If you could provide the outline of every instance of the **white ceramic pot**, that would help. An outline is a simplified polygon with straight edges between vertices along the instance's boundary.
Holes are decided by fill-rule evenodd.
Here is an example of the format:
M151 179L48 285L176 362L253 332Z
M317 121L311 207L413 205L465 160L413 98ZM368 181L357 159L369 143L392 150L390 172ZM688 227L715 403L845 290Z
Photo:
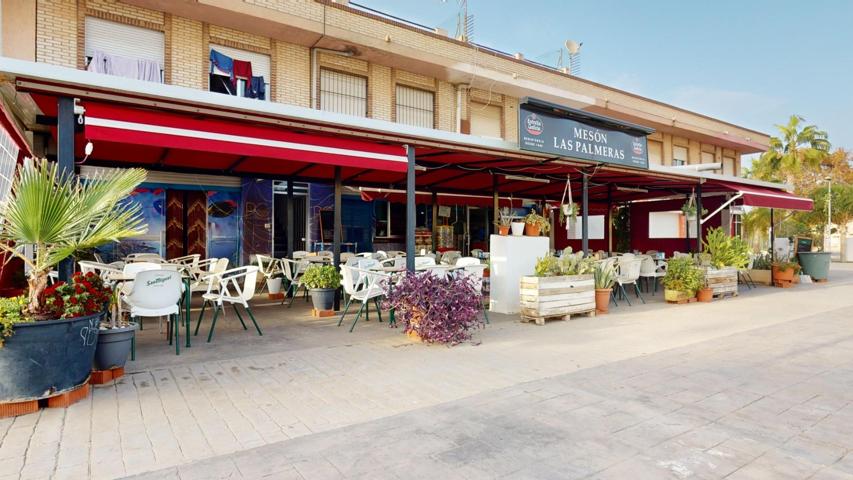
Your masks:
M277 294L281 292L282 278L269 278L266 280L268 289L270 294Z
M511 231L513 236L522 236L524 233L525 223L523 222L512 222L511 225Z

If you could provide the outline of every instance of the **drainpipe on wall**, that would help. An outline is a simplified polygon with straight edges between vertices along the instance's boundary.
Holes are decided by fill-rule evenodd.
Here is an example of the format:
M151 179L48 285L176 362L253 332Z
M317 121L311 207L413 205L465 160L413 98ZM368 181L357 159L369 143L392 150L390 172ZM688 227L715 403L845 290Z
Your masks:
M347 57L353 57L353 52L348 50L343 51L314 47L311 50L311 74L310 97L310 108L319 108L317 95L319 80L319 64L317 60L317 56L318 52L322 52Z

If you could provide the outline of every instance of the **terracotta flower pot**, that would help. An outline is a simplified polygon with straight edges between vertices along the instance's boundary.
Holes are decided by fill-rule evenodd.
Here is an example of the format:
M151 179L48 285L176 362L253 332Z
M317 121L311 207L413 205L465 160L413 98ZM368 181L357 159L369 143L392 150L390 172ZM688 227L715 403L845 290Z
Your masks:
M697 300L701 302L711 302L713 299L713 288L702 288L697 291Z
M790 286L794 281L797 273L794 268L788 268L782 271L778 266L774 265L772 268L772 276L774 284L778 286Z
M540 228L538 225L532 224L525 224L525 235L530 236L539 236L540 234Z
M612 289L595 289L595 296L596 312L600 314L604 314L608 313L609 309L609 303Z
M503 236L507 236L508 235L510 230L510 226L508 225L499 225L498 227L498 231L499 235Z

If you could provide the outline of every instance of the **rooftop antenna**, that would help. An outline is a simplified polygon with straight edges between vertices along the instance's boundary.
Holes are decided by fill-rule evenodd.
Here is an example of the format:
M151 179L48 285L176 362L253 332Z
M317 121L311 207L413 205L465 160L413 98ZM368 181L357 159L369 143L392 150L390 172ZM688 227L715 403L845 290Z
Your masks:
M569 56L569 73L576 76L580 74L580 50L584 42L577 42L573 40L566 40L564 44ZM562 67L562 49L558 66Z
M455 37L458 41L468 42L472 41L474 28L474 16L468 14L468 0L457 0L459 7L459 12L457 18L457 23Z

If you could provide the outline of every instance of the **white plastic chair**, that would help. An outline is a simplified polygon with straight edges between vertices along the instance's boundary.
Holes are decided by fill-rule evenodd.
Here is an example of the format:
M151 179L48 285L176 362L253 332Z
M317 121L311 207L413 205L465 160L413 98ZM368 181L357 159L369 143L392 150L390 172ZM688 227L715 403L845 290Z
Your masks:
M180 344L178 320L178 315L180 311L179 303L181 299L182 281L180 273L172 270L152 269L137 272L130 292L121 299L130 307L130 314L132 319L139 318L140 329L142 324L141 317L157 317L168 316L168 333L170 345L173 340L173 331L176 350L176 354L180 354Z
M255 255L259 270L259 275L263 283L260 292L263 291L264 286L267 286L267 280L277 275L283 275L281 261L271 256L260 254Z
M349 259L354 257L355 255L354 253L350 252L342 252L340 255L340 262L346 263Z
M457 259L458 259L463 255L457 250L448 250L442 254L440 259L440 263L447 265L454 265Z
M627 285L633 285L636 296L645 304L645 301L641 295L637 284L640 274L642 260L633 257L629 259L624 259L620 258L618 262L619 272L617 276L616 281L623 298L627 301L630 307L631 303L626 293L624 286Z
M167 260L167 263L176 265L180 265L185 267L191 270L197 268L200 258L200 254L193 254L189 255L172 258Z
M379 250L372 254L371 258L378 260L384 260L389 258L388 254L385 251Z
M477 262L478 263L463 262L466 263L460 271L464 275L470 278L479 298L479 306L482 311L486 324L490 323L486 310L483 304L483 286L484 272L487 266L484 264ZM464 257L457 261L457 266L461 266L459 262L472 257Z
M369 320L369 302L373 301L376 307L380 323L382 320L379 299L386 294L390 279L390 275L380 271L361 269L344 265L340 267L346 285L345 289L350 287L349 298L346 304L345 309L339 320L338 326L340 327L351 304L354 300L362 303L349 331L352 332L362 313L365 312L366 320Z
M461 257L456 260L455 265L460 267L464 267L478 265L482 265L479 259L475 257ZM485 265L482 266L485 268Z
M124 271L110 264L88 261L79 261L78 264L82 273L85 274L92 272L94 272L104 280L109 280L110 274L120 274Z
M650 278L654 285L652 290L654 296L657 290L658 278L665 276L665 263L663 266L659 266L652 256L644 255L641 260L640 274L640 278L644 280L646 291L649 291L648 283Z
M125 258L126 263L146 262L151 263L165 263L166 261L159 254L149 253L136 253L130 254Z
M420 269L436 265L435 258L430 256L419 256L415 258L415 268Z
M483 254L484 253L482 249L473 249L470 251L470 255L473 257L477 258L481 258Z
M207 341L208 343L212 341L215 327L218 316L225 303L231 304L244 330L248 330L236 305L241 305L248 314L260 337L263 334L252 312L248 302L254 295L259 270L258 266L245 266L231 269L213 275L213 285L209 292L203 295L205 305L210 302L214 307L214 313ZM195 329L194 335L197 335L204 313L204 305Z
M280 259L284 276L288 281L288 288L281 303L283 306L289 295L291 299L287 306L290 307L297 295L300 288L303 288L302 280L302 275L309 265L309 261L304 258L299 260L293 259L293 260L284 258ZM307 289L304 289L306 301L307 301Z
M380 266L384 268L392 268L396 270L401 270L405 269L406 263L406 256L396 256L379 262Z
M399 257L405 257L406 253L406 252L402 251L398 251L390 250L386 252L388 259Z
M305 258L309 253L309 252L302 250L298 250L300 251L293 251L292 256L293 260L299 260Z
M229 262L229 258L215 258L199 262L198 266L195 270L190 272L192 277L191 286L191 292L208 292L212 279L211 275L223 272L228 269Z

